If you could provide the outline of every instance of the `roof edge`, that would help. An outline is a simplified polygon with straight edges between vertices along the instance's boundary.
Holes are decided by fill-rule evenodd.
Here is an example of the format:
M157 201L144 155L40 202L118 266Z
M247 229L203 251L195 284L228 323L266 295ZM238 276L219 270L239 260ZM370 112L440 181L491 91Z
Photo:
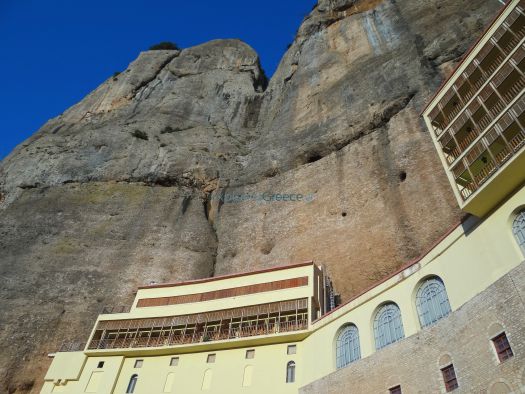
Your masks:
M185 281L147 285L138 286L137 290L143 289L162 288L169 287L173 287L203 283L234 278L245 276L253 275L276 271L295 268L314 264L313 260L305 261L305 262L288 265L283 265L254 271L250 271L238 273L205 278Z

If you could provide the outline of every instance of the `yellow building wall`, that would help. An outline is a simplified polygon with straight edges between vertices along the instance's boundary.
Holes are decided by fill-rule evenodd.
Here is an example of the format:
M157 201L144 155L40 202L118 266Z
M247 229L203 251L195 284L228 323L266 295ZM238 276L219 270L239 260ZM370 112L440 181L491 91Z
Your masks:
M73 394L88 393L100 393L108 394L113 393L114 388L120 372L124 359L122 356L113 356L111 357L88 357L81 371L80 378L75 380L67 380L66 382L48 381L48 375L46 375L46 381L40 393L69 393ZM68 369L67 362L84 356L83 352L69 352L56 355L51 368L57 371L56 376L59 371ZM104 362L103 368L98 368L99 362Z
M142 358L138 357L125 359L119 379L115 389L115 393L125 393L130 379L133 374L139 375L135 393L164 393L167 378L170 373L174 373L174 384L171 391L166 392L190 394L207 392L220 394L227 393L231 394L242 393L297 393L299 386L298 381L300 376L296 375L296 383L285 383L287 362L291 360L297 361L297 357L301 356L301 349L299 344L296 355L287 355L287 344L281 344L212 352L216 355L214 363L207 363L207 356L212 353L206 352L180 355L178 366L170 366L171 356L148 357ZM244 371L247 366L253 366L251 386L243 386ZM202 390L206 370L211 371L210 389ZM254 359L245 359L247 349L255 349ZM133 368L137 359L143 359L143 366L139 368Z

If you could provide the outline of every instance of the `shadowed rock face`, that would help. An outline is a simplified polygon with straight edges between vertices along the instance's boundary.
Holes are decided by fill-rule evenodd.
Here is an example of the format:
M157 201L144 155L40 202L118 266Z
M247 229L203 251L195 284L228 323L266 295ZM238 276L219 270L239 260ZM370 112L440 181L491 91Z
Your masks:
M124 72L110 79L62 115L48 122L0 164L0 306L2 326L0 333L0 390L37 393L49 362L45 354L54 351L62 340L85 340L103 304L130 304L138 284L189 279L237 272L311 259L327 265L344 299L355 294L419 254L461 216L429 137L418 115L425 102L496 11L498 2L445 0L435 1L405 0L321 0L306 19L272 79L267 83L256 53L239 40L218 40L188 49L143 52ZM219 201L235 194L258 195L265 193L303 193L310 201Z

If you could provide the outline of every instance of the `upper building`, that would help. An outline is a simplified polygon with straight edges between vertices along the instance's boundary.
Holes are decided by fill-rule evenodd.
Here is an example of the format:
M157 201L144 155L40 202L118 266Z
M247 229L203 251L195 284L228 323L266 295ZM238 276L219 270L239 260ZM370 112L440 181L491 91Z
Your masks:
M323 270L311 262L241 274L169 284L156 284L140 287L129 313L99 315L86 349L89 354L121 353L133 348L150 348L154 354L162 353L161 348L192 345L193 351L204 345L207 350L222 346L221 341L229 340L230 346L239 346L247 342L253 344L267 341L267 336L271 336L273 341L288 341L290 337L298 338L303 331L307 330L312 322L334 307L334 297L330 279L324 275Z
M511 0L467 54L448 80L440 88L423 113L424 118L460 206L465 211L478 216L483 216L492 209L510 193L525 181L525 100L524 94L525 80L525 0Z

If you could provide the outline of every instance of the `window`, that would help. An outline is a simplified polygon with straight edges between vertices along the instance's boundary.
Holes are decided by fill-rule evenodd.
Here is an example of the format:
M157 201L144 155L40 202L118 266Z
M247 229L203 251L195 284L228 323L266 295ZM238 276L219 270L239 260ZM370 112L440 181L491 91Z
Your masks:
M201 388L202 391L210 390L211 386L212 379L213 373L211 369L207 369L204 373L203 380Z
M172 392L175 380L175 373L171 372L172 373L168 373L166 379L163 392L168 393Z
M244 370L242 385L242 387L248 387L252 385L253 367L252 365L247 365Z
M513 357L513 352L505 332L503 332L497 336L492 339L494 346L500 362L502 362L512 357Z
M452 391L458 388L458 384L453 364L450 364L450 365L446 367L441 369L446 390L448 392Z
M374 330L376 349L378 350L388 345L398 341L404 338L404 331L399 308L395 303L388 303L379 308L374 319Z
M253 359L255 354L255 350L253 349L249 349L251 350L246 350L245 358L248 359Z
M177 366L179 362L179 357L172 357L170 361L170 366Z
M289 355L296 354L297 349L296 346L297 345L288 345L287 350L287 354Z
M337 338L336 345L336 367L340 368L344 367L352 362L357 360L361 358L360 350L359 337L359 333L357 328L354 324L350 324L343 327L340 331Z
M525 253L525 210L521 210L516 217L513 222L512 230L517 242L521 249L524 255Z
M295 382L295 368L296 366L294 361L291 361L287 363L286 374L286 383L291 383Z
M104 364L104 361L99 361L101 362L98 362L97 368L103 368Z
M400 385L393 387L389 389L389 394L402 394L401 387Z
M126 394L129 394L134 393L134 392L138 378L138 375L135 374L131 376L126 392Z
M216 358L216 354L209 354L207 357L207 363L215 363Z
M448 298L444 284L441 279L437 277L433 277L426 280L422 283L417 292L416 299L416 305L421 326L426 327L436 322L449 314L451 310Z
M134 367L135 368L141 368L143 365L143 360L141 359L137 360L135 360Z

